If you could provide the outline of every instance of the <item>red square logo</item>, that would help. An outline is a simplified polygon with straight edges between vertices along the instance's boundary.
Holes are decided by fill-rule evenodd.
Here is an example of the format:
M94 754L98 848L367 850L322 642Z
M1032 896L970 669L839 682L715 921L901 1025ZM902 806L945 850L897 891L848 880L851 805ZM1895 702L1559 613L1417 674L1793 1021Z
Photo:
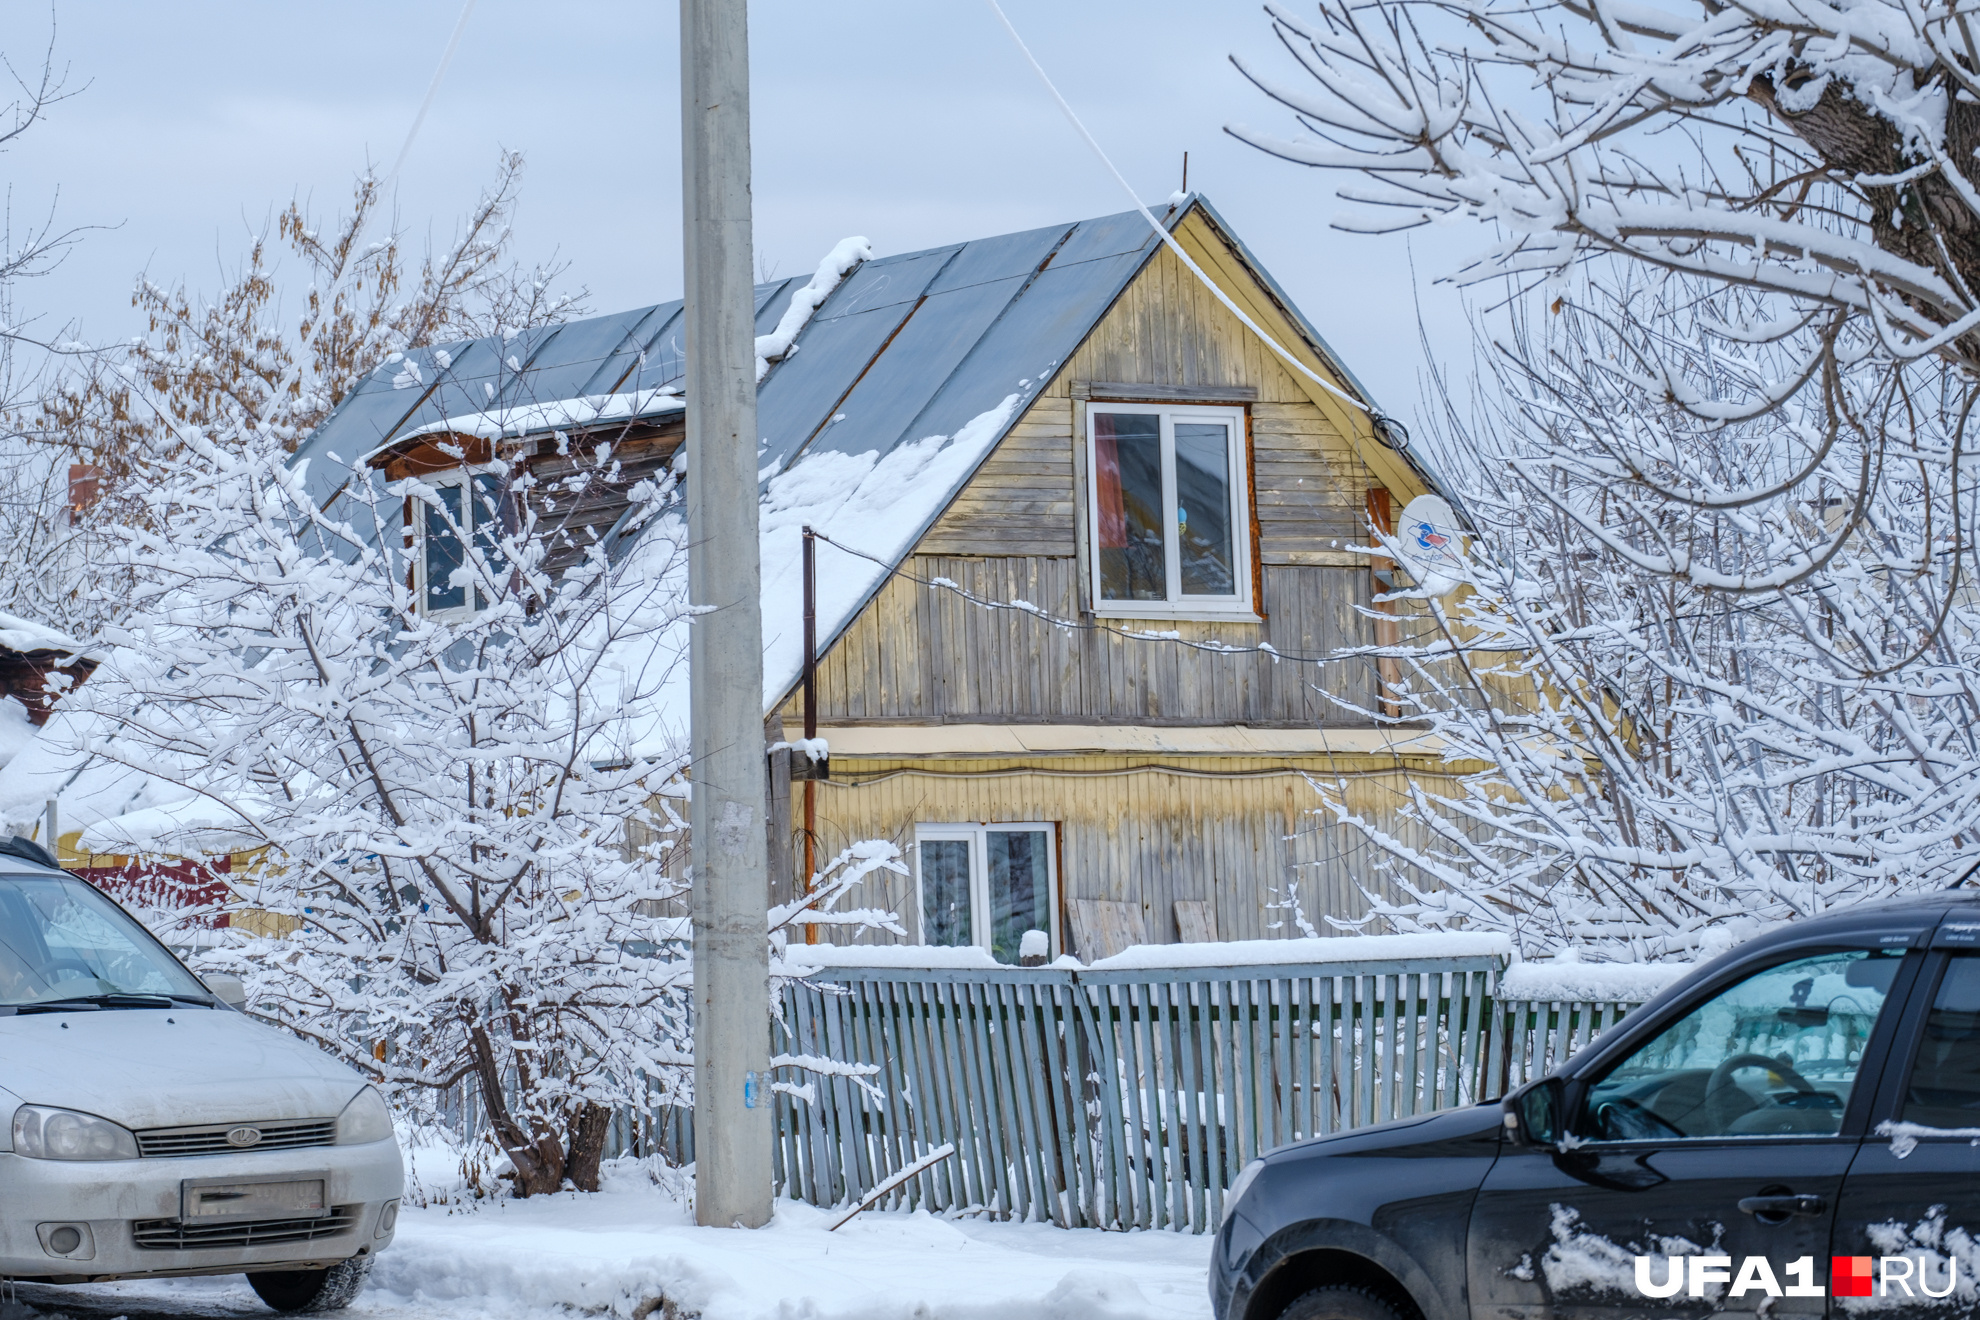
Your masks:
M1872 1279L1873 1269L1873 1258L1866 1256L1834 1256L1832 1260L1831 1283L1831 1295L1837 1297L1869 1297L1873 1295Z

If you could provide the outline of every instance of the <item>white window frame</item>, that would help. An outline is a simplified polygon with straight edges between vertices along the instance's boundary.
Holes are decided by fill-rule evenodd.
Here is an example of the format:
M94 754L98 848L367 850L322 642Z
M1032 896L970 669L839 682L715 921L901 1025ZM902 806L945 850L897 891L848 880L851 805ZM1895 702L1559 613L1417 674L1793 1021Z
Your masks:
M995 821L975 823L919 823L915 826L914 861L916 928L915 943L926 944L925 895L921 866L923 841L966 840L970 843L971 922L975 948L991 951L987 855L987 834L993 832L1034 832L1046 835L1050 956L1056 958L1064 947L1061 929L1058 863L1058 825L1054 822L1030 821L1007 822Z
M411 517L410 537L416 612L425 617L442 620L468 617L487 608L492 601L477 605L478 588L471 586L465 591L463 605L437 609L429 608L426 544L426 519L430 506L425 499L408 494L407 502ZM508 469L502 464L469 464L439 472L423 474L413 479L430 488L452 487L460 490L462 511L469 521L467 532L471 544L478 510L474 507L473 478L480 475L508 476Z
M1100 617L1216 620L1256 616L1252 576L1253 540L1250 521L1249 441L1244 407L1166 404L1089 403L1086 408L1086 451L1089 588L1093 611ZM1160 601L1109 601L1102 594L1097 417L1102 414L1157 415L1161 421L1167 599ZM1174 529L1177 495L1174 423L1179 420L1225 421L1231 428L1228 481L1234 574L1239 591L1233 598L1181 595L1180 548Z

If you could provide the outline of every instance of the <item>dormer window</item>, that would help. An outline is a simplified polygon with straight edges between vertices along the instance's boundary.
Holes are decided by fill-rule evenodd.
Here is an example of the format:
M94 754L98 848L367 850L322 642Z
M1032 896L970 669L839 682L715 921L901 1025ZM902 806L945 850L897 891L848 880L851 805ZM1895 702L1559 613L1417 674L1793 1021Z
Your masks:
M1244 418L1242 408L1094 403L1088 408L1093 590L1096 613L1124 617L1183 617L1253 613Z
M416 588L421 612L432 617L485 610L491 602L489 584L506 576L508 566L500 546L507 497L505 477L493 470L465 470L451 474L433 474L421 478L434 492L435 501L416 500L412 502L418 535L415 558ZM470 569L465 545L472 543L486 568L486 576Z

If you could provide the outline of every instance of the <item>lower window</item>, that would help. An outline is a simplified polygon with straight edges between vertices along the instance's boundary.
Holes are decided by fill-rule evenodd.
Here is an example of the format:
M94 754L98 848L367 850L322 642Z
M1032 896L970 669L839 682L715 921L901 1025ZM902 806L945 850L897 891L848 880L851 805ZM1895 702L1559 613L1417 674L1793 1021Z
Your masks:
M916 861L921 941L925 944L984 948L1000 963L1018 963L1027 931L1043 933L1048 957L1059 949L1055 830L1049 823L1000 824L921 825L916 828Z

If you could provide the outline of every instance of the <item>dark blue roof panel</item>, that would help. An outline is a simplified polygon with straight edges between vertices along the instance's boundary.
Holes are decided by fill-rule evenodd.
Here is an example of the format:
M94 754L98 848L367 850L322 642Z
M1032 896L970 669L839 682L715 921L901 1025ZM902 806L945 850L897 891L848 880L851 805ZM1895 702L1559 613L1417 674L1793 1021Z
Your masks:
M849 275L807 321L792 351L772 366L759 387L760 466L768 479L810 449L884 453L927 436L950 435L1015 392L1026 399L1072 354L1153 252L1157 240L1139 212L1125 213L867 261ZM347 479L329 453L348 463L415 428L468 412L678 385L684 376L682 304L676 301L516 335L418 351L367 376L298 452L312 461L311 487ZM756 333L770 333L809 277L790 277L756 286ZM1173 226L1189 207L1171 207L1161 218Z

